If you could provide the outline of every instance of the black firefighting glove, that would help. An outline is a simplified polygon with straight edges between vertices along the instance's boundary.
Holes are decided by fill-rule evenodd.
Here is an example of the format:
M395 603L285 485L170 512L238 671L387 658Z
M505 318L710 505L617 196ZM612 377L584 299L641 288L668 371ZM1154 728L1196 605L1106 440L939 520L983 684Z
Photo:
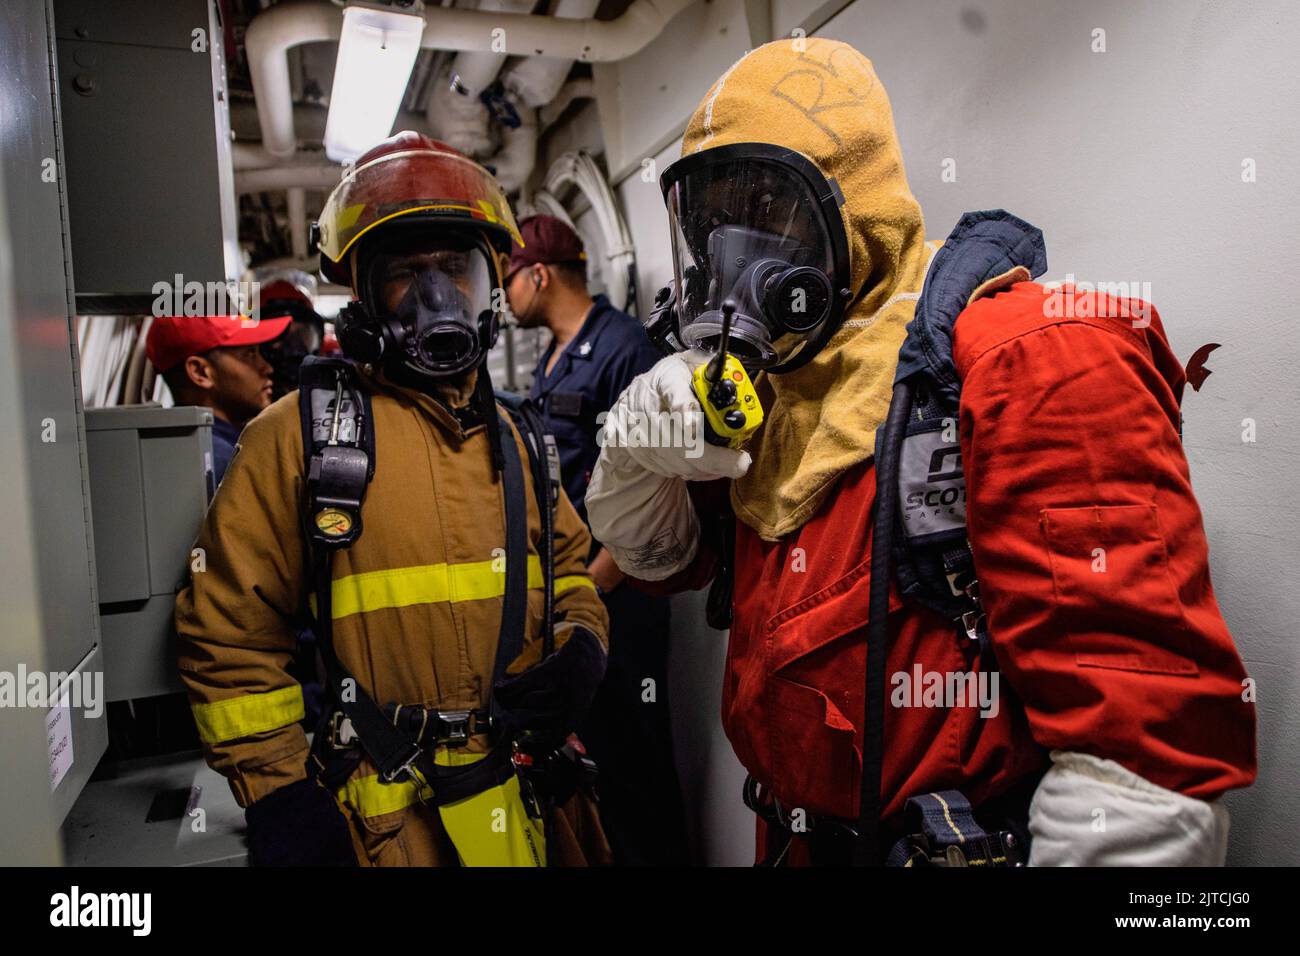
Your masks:
M559 649L541 662L518 675L504 679L495 685L495 698L510 733L537 738L559 745L569 733L573 732L589 710L606 668L606 652L600 640L585 628L575 627L568 639Z
M250 866L357 866L357 861L347 822L332 795L314 780L304 779L280 788L245 809Z

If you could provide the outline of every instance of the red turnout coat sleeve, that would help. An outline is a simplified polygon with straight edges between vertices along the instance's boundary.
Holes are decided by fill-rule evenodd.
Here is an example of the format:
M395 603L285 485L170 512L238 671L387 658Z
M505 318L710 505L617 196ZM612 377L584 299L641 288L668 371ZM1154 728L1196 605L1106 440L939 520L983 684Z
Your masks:
M1205 800L1253 782L1256 767L1254 697L1245 693L1246 674L1211 588L1207 542L1179 434L1183 373L1164 336L1158 314L1143 303L1097 299L1092 309L1069 293L1068 319L1048 305L1042 286L1023 282L966 308L955 327L955 360L963 384L960 436L968 487L968 530L999 666L1024 705L1033 737L1041 746L1107 757L1163 787Z

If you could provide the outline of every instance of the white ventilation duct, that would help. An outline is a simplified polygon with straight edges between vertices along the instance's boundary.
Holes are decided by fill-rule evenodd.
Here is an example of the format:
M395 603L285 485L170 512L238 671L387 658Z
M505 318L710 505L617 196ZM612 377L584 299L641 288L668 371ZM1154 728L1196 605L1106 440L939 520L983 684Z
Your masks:
M503 146L490 162L494 166L496 178L507 194L513 194L524 186L536 163L537 142L539 134L538 111L521 103L513 103L520 117L520 125L516 128L504 127L501 132Z
M595 84L590 78L578 78L564 84L553 98L540 108L539 119L542 130L547 129L557 121L574 101L595 98Z
M432 136L475 158L484 159L490 156L497 146L490 129L488 112L479 95L495 82L508 56L505 52L460 52L453 58L448 68L437 77L426 104L426 115L429 131ZM478 12L510 13L526 13L534 6L534 0L481 0L477 8Z
M503 52L476 52L462 51L453 58L451 66L451 76L458 95L477 101L480 94L495 82L509 54ZM529 13L535 4L535 0L480 0L476 8L479 13Z
M530 56L511 66L502 84L530 107L540 108L553 101L572 68L573 59L562 59L549 56ZM593 16L599 5L599 0L558 0L552 13L555 18L583 21Z
M571 185L575 187L589 202L600 232L605 260L602 271L610 301L616 308L623 309L627 305L630 274L635 258L635 248L613 192L600 169L590 155L580 150L563 154L553 163L546 176L545 193L551 198L563 195ZM536 200L539 207L543 206L540 191Z
M492 137L487 110L477 97L462 96L452 86L450 69L444 69L437 77L428 97L426 113L427 128L430 135L472 157L483 159L492 154L496 147L496 142Z
M421 43L424 48L593 62L619 61L642 49L692 0L635 0L617 20L603 21L429 6L425 8L426 29ZM274 5L252 18L245 38L264 147L273 156L287 158L295 152L293 108L287 53L293 46L313 42L338 42L343 22L338 6L327 2L290 2Z

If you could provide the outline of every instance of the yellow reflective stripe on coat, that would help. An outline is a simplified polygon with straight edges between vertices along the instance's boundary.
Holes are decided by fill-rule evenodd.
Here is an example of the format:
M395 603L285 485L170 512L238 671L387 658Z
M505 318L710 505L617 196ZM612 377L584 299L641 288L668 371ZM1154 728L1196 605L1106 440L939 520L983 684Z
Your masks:
M332 582L332 619L337 620L356 614L414 605L481 600L504 596L506 574L496 559L477 562L426 565L359 573L338 578ZM563 575L555 579L556 594L578 586L595 587L590 579L581 575ZM538 555L529 555L527 580L528 588L542 588L544 581ZM315 614L315 595L308 599Z
M217 744L284 727L302 720L306 716L301 686L295 685L263 693L249 693L219 701L192 704L192 711L201 741L208 744Z
M585 587L595 590L596 585L589 577L582 575L562 575L556 577L554 583L554 589L557 594L562 593L575 587Z
M504 783L438 808L444 826L463 866L545 867L545 840L542 824L528 815L522 799L518 777L512 774ZM385 785L376 774L351 778L337 791L340 801L351 807L363 818L370 818L402 810L418 801L432 798L432 790L426 786L419 787L410 779ZM444 748L435 753L435 763L445 766L464 766L485 758L485 754L450 751Z

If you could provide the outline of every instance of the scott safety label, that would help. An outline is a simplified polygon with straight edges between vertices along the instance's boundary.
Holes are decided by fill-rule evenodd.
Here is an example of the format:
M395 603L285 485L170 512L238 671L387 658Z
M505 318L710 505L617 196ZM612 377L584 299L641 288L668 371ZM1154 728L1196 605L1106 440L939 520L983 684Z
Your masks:
M313 441L319 445L329 441L333 427L335 391L331 389L319 388L311 392ZM355 444L357 440L356 420L357 412L356 404L350 394L344 391L339 418L338 442L345 444Z
M904 529L910 539L942 532L964 529L966 520L966 486L962 466L960 444L944 440L942 429L920 432L904 438L900 458L899 496Z

